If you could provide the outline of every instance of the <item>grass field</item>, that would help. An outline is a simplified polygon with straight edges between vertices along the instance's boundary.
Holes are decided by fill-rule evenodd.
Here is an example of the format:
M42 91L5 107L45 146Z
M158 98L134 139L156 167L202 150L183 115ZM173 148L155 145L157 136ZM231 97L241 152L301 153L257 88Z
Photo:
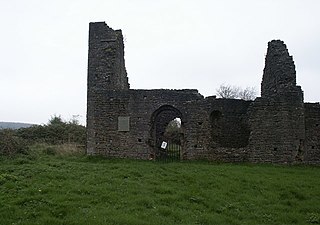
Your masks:
M61 157L52 155L43 155L35 157L26 156L13 159L0 159L0 225L25 224L66 224L70 225L89 224L135 224L139 225L148 224L247 224L320 224L320 167L229 164L215 164L204 162L164 163L145 161L123 160L116 160L78 156Z

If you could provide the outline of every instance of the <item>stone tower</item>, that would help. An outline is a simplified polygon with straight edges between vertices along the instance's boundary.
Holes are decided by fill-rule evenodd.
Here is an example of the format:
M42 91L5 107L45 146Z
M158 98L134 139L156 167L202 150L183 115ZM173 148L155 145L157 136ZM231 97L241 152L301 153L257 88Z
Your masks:
M104 22L89 23L89 42L88 65L87 101L87 154L95 154L94 150L95 140L95 132L96 120L94 110L98 100L98 94L107 90L111 91L114 90L129 90L129 86L124 59L124 49L122 31L120 30L113 30Z
M250 161L257 162L264 162L289 163L293 162L303 154L305 135L304 108L303 97L303 93L300 86L296 86L296 74L294 62L292 58L289 54L285 44L279 40L274 40L268 43L268 48L266 57L262 83L261 84L261 98L257 98L252 104L250 111L250 125L251 129L250 144L251 148Z
M289 55L287 48L283 41L279 40L273 40L268 43L268 48L266 57L265 61L265 65L261 87L261 95L263 98L276 99L283 99L292 100L294 99L299 102L303 102L303 95L301 89L301 87L296 85L296 76L295 65L292 56Z
M120 30L114 30L107 25L103 22L98 22L94 23L89 23L89 44L88 67L88 88L98 90L98 89L119 90L129 90L129 85L127 75L125 67L124 56L124 49L122 31Z

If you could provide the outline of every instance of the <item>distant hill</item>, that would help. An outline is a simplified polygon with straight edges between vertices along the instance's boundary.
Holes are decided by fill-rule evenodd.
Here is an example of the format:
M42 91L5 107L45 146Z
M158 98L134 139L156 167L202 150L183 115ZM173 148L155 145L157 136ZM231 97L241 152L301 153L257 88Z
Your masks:
M0 129L14 129L25 128L30 127L36 124L21 123L17 122L0 122Z

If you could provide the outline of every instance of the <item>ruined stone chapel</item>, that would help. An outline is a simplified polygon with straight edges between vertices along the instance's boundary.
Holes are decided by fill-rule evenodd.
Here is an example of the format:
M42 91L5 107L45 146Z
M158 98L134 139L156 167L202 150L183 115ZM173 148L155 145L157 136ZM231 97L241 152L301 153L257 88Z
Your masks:
M206 160L229 162L298 163L320 164L320 103L304 103L301 87L296 85L296 73L293 58L289 54L285 44L279 40L269 41L261 85L261 96L252 101L218 98L214 96L204 97L195 89L170 90L166 89L140 90L130 89L124 59L124 49L123 38L121 30L114 30L102 21L89 24L88 84L87 95L87 154L121 158L156 159L160 157L166 146L161 146L166 140L164 136L166 128L171 121L177 118L181 119L179 160L207 159Z

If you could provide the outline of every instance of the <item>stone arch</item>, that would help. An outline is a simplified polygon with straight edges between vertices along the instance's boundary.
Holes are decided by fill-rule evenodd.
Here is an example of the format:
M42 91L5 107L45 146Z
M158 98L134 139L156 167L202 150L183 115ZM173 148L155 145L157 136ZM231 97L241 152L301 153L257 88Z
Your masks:
M210 123L211 145L213 147L222 147L241 148L247 146L248 144L250 132L248 125L244 118L240 116L234 116L233 114L223 113L217 110L213 110L210 114Z
M169 123L173 120L180 117L181 123L182 125L183 121L183 116L180 110L170 105L163 105L153 112L152 116L151 117L151 129L150 133L151 139L151 146L154 150L156 158L159 153L162 142L165 141L164 134L167 127ZM180 134L181 142L181 148L183 145L183 133Z

